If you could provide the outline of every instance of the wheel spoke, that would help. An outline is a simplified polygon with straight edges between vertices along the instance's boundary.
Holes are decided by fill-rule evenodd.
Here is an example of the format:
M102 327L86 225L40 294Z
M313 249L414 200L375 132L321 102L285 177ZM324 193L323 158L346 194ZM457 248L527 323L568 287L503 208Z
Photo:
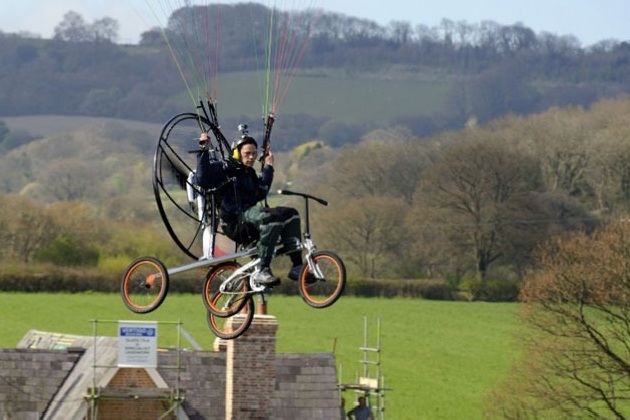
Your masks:
M300 293L304 301L311 306L318 308L323 308L332 305L341 295L345 287L346 277L345 267L341 259L334 253L327 251L319 251L314 254L312 258L314 267L314 273L309 272L310 268L306 265L300 277L299 282Z
M235 339L244 333L250 326L254 316L254 312L255 308L253 300L250 296L239 312L230 317L216 317L213 313L208 311L207 315L208 319L208 324L212 332L217 336L224 339Z
M156 259L151 257L142 257L133 261L126 270L121 281L121 293L123 301L128 308L134 312L139 313L148 313L158 308L165 298L168 290L168 275L166 269L162 263Z

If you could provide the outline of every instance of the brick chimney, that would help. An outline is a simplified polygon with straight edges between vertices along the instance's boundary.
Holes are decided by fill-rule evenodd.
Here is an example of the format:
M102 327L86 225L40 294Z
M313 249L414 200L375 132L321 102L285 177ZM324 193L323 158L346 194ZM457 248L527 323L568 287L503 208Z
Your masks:
M272 403L275 395L276 373L275 369L277 320L274 316L256 314L250 327L241 337L227 342L226 377L226 420L259 419L270 419Z

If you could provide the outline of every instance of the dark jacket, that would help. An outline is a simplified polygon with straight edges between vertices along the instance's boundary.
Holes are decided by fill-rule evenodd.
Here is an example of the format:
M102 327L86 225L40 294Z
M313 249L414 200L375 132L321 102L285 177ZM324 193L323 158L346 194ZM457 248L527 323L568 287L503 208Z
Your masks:
M204 151L198 154L196 177L197 185L207 190L216 188L222 211L235 215L241 213L266 198L272 183L274 171L273 166L266 165L259 176L253 168L247 167L238 161L234 160L225 161L221 160L210 160L208 151Z

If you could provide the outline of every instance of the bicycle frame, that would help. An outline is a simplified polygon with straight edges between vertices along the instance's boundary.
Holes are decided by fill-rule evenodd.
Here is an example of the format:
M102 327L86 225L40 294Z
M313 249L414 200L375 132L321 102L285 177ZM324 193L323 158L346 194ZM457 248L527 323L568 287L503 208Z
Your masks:
M231 275L220 284L219 292L229 294L228 285L236 279L245 277L245 276L249 277L249 281L250 291L253 293L262 293L267 288L263 285L258 285L252 280L253 276L252 276L258 269L260 258L256 257L246 264L240 267ZM313 260L312 255L316 250L316 247L310 237L303 240L296 249L307 249L305 260L311 271L319 279L325 278ZM283 252L273 255L276 256L283 255ZM252 256L256 253L245 255L246 256ZM281 249L281 243L277 247ZM238 258L230 258L227 260L236 259Z
M235 237L230 230L225 230L219 214L222 187L235 179L226 179L221 185L206 189L197 184L195 161L190 155L199 153L201 149L189 146L190 142L202 138L195 135L200 132L208 134L208 142L203 144L203 148L209 150L208 160L219 161L229 159L230 145L219 129L213 104L201 102L196 113L185 113L177 115L167 122L159 136L153 162L153 188L159 212L169 234L176 244L193 262L168 268L156 258L149 256L138 257L129 264L122 277L120 287L123 302L132 311L138 313L149 313L160 306L168 293L170 277L187 271L206 268L204 288L204 303L209 308L214 308L214 303L207 300L216 292L225 291L247 297L251 297L250 293L257 293L264 303L266 286L254 284L252 279L259 268L260 260L256 243L244 243L252 237ZM338 255L329 250L317 250L310 233L309 201L314 200L324 205L329 205L326 201L307 194L279 190L279 194L300 196L304 199L303 236L290 243L278 244L274 250L274 257L295 251L304 252L302 270L299 275L298 289L305 302L316 309L331 306L343 292L346 279L345 265ZM209 309L211 329L216 326L211 316L221 317L221 310L216 313ZM238 289L226 288L227 283L238 278ZM217 304L222 305L224 298L217 294ZM271 114L267 128L270 129L274 118ZM223 236L231 241L225 243Z
M319 279L323 277L311 259L312 255L317 249L312 239L310 231L310 217L309 200L314 200L323 205L328 205L328 202L312 195L284 190L279 190L278 193L284 195L295 195L304 198L304 228L303 239L298 246L298 249L303 249L307 251L305 259L311 270ZM166 269L169 276L191 270L206 267L233 260L240 259L246 257L254 257L257 253L256 247L250 247L250 248L230 254L214 257L205 258L192 263ZM212 229L212 237L218 235L216 223L212 223L216 215L212 212L210 218L209 228ZM250 268L256 265L251 262L259 262L257 258L242 267ZM279 244L276 250L281 250L283 244ZM284 255L281 252L275 255Z

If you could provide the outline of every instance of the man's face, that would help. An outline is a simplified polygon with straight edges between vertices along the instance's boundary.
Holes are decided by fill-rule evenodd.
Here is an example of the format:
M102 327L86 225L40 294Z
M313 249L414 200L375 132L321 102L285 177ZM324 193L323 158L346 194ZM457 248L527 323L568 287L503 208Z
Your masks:
M245 166L252 167L255 163L257 156L257 152L256 147L252 144L245 144L240 151L241 161Z

